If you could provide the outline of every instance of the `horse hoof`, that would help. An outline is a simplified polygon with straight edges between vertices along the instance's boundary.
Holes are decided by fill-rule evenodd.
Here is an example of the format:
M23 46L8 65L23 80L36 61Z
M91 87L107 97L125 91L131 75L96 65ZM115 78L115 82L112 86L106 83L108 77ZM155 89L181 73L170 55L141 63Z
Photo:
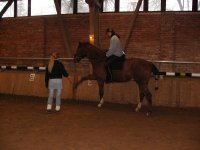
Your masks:
M135 108L135 112L139 112L139 108Z
M151 112L147 112L146 115L148 117L152 116L151 115Z

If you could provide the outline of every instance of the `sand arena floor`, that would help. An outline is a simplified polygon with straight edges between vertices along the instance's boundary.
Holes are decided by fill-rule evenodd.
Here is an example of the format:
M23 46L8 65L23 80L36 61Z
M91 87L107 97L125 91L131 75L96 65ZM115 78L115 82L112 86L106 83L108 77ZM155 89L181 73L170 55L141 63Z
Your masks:
M125 105L105 103L104 107L100 109L96 107L97 103L72 101L62 100L62 110L58 113L47 114L45 110L46 108L46 99L44 98L17 96L0 95L0 150L200 150L200 109L173 108L159 107L154 107L154 111L151 117L145 117L145 107L138 113L134 112L132 105Z

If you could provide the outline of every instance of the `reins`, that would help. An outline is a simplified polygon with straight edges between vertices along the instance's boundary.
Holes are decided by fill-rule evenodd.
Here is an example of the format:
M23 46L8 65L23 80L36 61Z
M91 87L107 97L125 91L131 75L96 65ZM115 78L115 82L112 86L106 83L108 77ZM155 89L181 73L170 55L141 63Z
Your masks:
M101 51L101 50L93 45L92 45L88 43L87 46L88 52L94 53L93 54L93 56L95 57L91 57L91 55L89 59L94 63L96 63L101 62L106 60L106 56L105 52ZM95 52L98 54L94 54Z

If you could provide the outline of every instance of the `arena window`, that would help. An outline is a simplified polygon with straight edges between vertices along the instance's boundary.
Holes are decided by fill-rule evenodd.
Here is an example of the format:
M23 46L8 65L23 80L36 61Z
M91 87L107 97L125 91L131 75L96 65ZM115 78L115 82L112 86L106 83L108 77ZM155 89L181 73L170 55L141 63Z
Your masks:
M114 12L115 10L115 0L104 0L103 3L103 12Z
M72 0L61 0L61 13L64 14L73 14L74 1Z
M54 2L54 0L32 0L31 3L31 16L44 15L48 15L57 14Z
M127 11L135 11L137 4L138 0L120 0L120 12ZM143 1L140 8L140 11L143 11L143 4L144 6Z
M89 7L87 3L86 4L85 0L78 0L78 8L77 12L80 13L89 13Z
M21 1L17 1L17 16L28 16L28 0L19 0Z
M198 11L200 11L200 0L198 0Z
M192 11L192 0L166 0L166 11Z
M2 18L7 17L28 16L49 15L55 15L57 14L54 2L54 0L17 0L12 2L12 4L3 15ZM200 0L143 0L142 4L140 8L140 11L146 11L144 12L153 11L161 12L170 11L191 11L195 12L200 11ZM135 10L138 0L99 0L99 2L103 4L103 8L101 8L100 12L131 12ZM61 6L61 13L64 14L88 13L89 13L89 7L85 0L58 0L58 1ZM1 0L0 3L0 12L8 2L8 0Z
M148 0L148 11L161 11L161 0Z

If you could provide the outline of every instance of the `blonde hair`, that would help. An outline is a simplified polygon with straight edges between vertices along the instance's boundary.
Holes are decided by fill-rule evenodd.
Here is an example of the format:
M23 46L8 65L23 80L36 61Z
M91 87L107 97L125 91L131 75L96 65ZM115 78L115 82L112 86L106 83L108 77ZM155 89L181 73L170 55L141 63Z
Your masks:
M49 61L48 66L48 72L51 73L54 65L54 60L57 59L58 55L58 54L59 53L56 52L52 53L52 54Z

